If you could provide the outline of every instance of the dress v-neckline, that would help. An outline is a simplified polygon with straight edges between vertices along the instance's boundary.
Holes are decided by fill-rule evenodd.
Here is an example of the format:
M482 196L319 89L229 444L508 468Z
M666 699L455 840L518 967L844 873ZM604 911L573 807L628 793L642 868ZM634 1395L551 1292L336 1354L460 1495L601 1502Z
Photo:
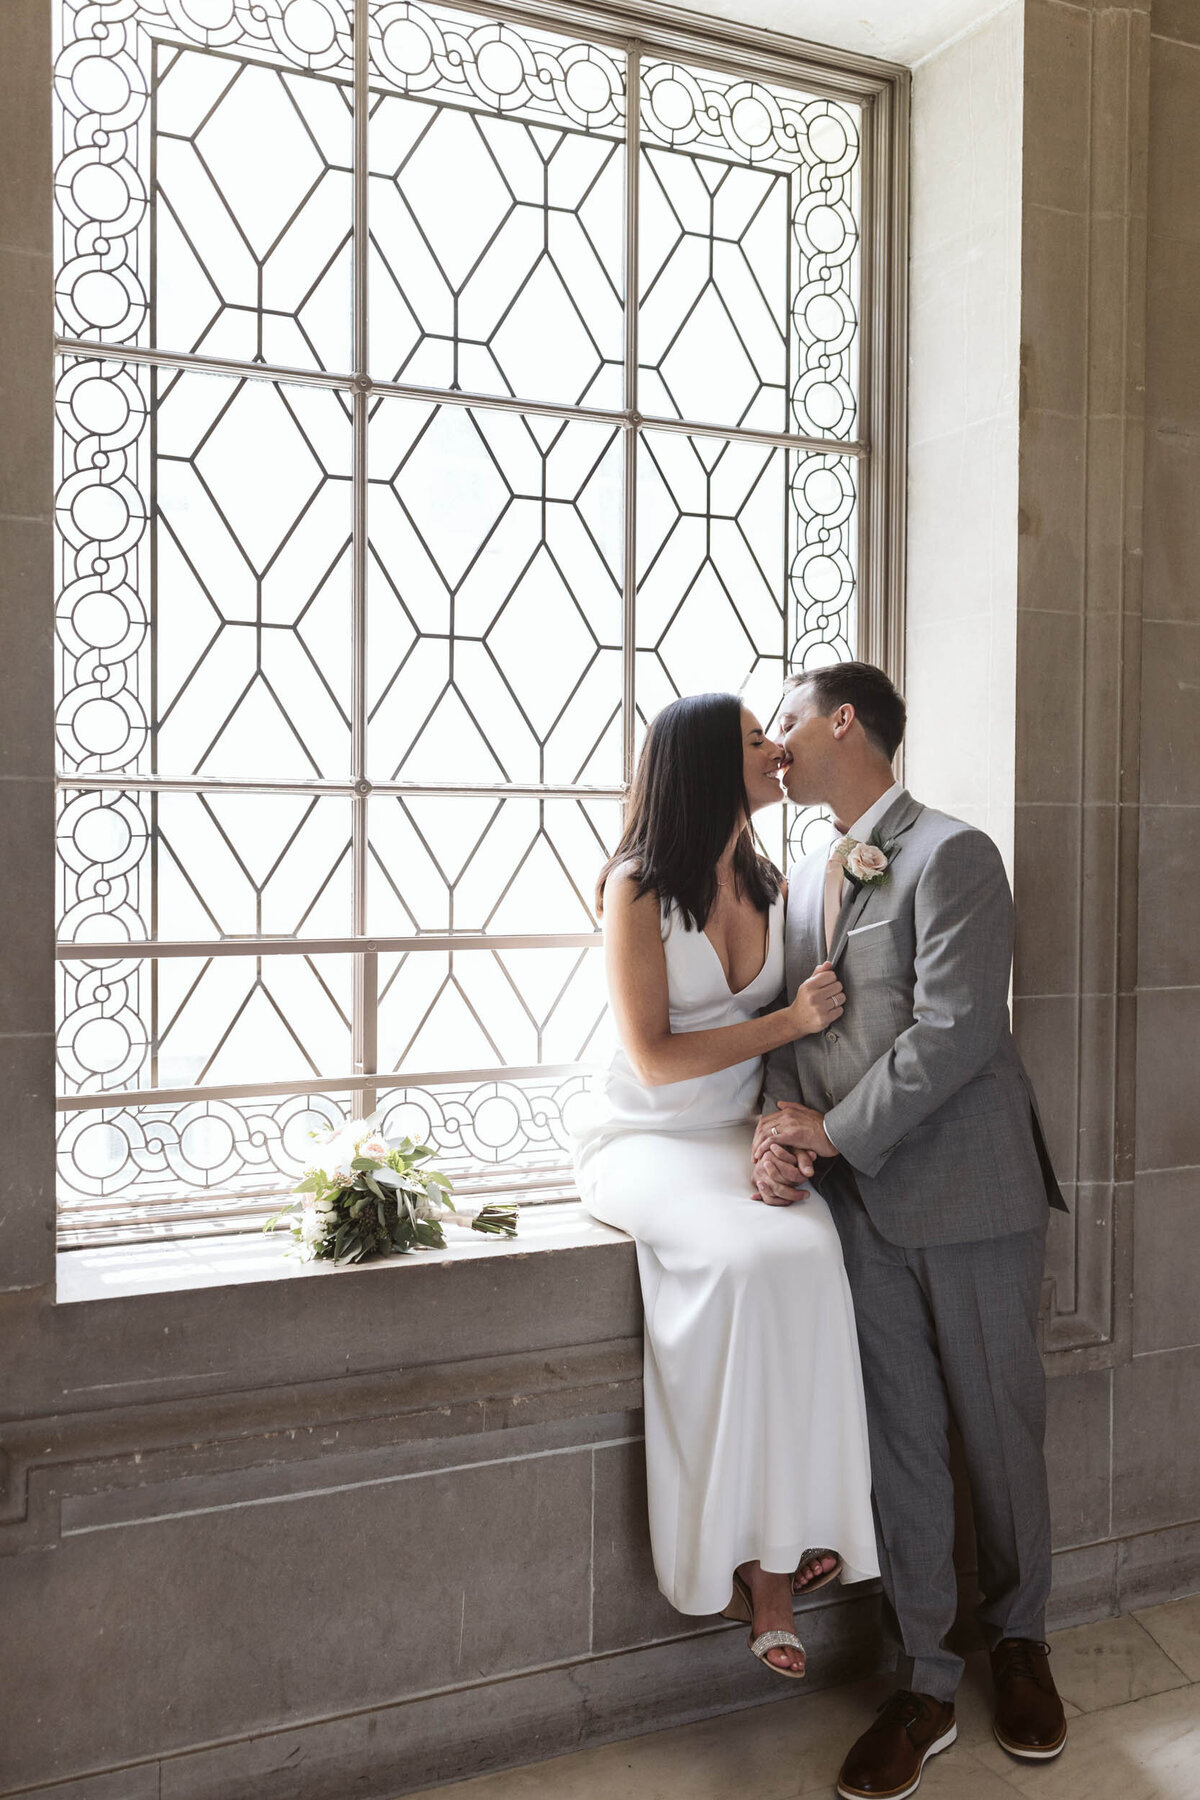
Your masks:
M771 944L771 935L773 930L777 901L773 901L768 909L764 939L764 954L759 969L751 979L735 991L731 986L718 950L705 929L702 928L700 933L711 950L719 968L727 991L731 998L737 998L744 994L761 978L767 967L770 960Z

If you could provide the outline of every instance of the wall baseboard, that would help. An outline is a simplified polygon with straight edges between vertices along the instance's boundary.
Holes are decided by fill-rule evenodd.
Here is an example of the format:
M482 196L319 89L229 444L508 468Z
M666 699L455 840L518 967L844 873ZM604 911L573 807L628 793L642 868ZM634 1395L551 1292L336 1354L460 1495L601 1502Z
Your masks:
M350 1716L319 1720L232 1742L199 1747L126 1769L83 1775L46 1787L5 1790L12 1800L221 1800L390 1800L428 1787L789 1697L795 1693L760 1670L746 1651L744 1627L730 1627L427 1695ZM877 1597L873 1584L866 1596L813 1605L799 1614L799 1628L810 1656L813 1689L845 1683L878 1667Z
M382 1707L186 1750L150 1762L83 1775L49 1786L4 1791L5 1800L247 1800L392 1800L434 1786L794 1696L767 1680L746 1655L741 1628L718 1629L516 1674L474 1686L419 1695ZM1200 1590L1200 1520L1131 1538L1056 1551L1050 1629L1062 1629ZM810 1692L857 1679L881 1669L877 1592L873 1583L862 1595L815 1601L797 1617L810 1656ZM963 1583L964 1606L971 1602L969 1576Z

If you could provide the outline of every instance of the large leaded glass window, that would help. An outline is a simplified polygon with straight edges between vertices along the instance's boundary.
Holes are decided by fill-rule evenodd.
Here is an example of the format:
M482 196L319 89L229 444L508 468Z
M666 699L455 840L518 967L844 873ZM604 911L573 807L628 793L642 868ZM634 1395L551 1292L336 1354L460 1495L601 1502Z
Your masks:
M69 1240L223 1227L261 1217L304 1164L312 1127L380 1107L387 1126L431 1138L462 1185L555 1195L568 1183L567 1124L599 1040L604 1001L592 883L611 845L644 720L675 694L725 686L769 718L786 669L885 647L889 399L888 222L897 212L887 81L792 52L671 35L648 13L640 40L626 42L602 9L487 13L390 0L60 0L57 20L58 664L61 1213Z

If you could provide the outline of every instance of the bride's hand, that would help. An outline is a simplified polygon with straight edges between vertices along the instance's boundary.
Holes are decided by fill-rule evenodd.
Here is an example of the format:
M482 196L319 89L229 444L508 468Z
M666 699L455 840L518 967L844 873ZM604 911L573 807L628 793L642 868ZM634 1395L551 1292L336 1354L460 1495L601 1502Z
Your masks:
M795 1030L795 1037L811 1035L824 1030L843 1014L845 1002L845 994L839 977L829 962L824 962L799 988L795 998L788 1008Z

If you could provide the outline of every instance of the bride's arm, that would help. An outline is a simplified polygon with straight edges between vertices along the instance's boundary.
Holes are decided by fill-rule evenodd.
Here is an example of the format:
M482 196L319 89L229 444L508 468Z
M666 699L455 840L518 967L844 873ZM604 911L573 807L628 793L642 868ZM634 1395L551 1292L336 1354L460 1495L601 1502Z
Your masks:
M644 1086L653 1087L705 1076L765 1054L827 1025L841 988L833 970L820 970L799 988L795 1001L768 1014L734 1025L684 1033L672 1032L669 1019L668 984L659 902L653 893L637 897L634 876L618 869L607 879L604 898L604 926L606 969L611 1003L619 1036L636 1076Z

